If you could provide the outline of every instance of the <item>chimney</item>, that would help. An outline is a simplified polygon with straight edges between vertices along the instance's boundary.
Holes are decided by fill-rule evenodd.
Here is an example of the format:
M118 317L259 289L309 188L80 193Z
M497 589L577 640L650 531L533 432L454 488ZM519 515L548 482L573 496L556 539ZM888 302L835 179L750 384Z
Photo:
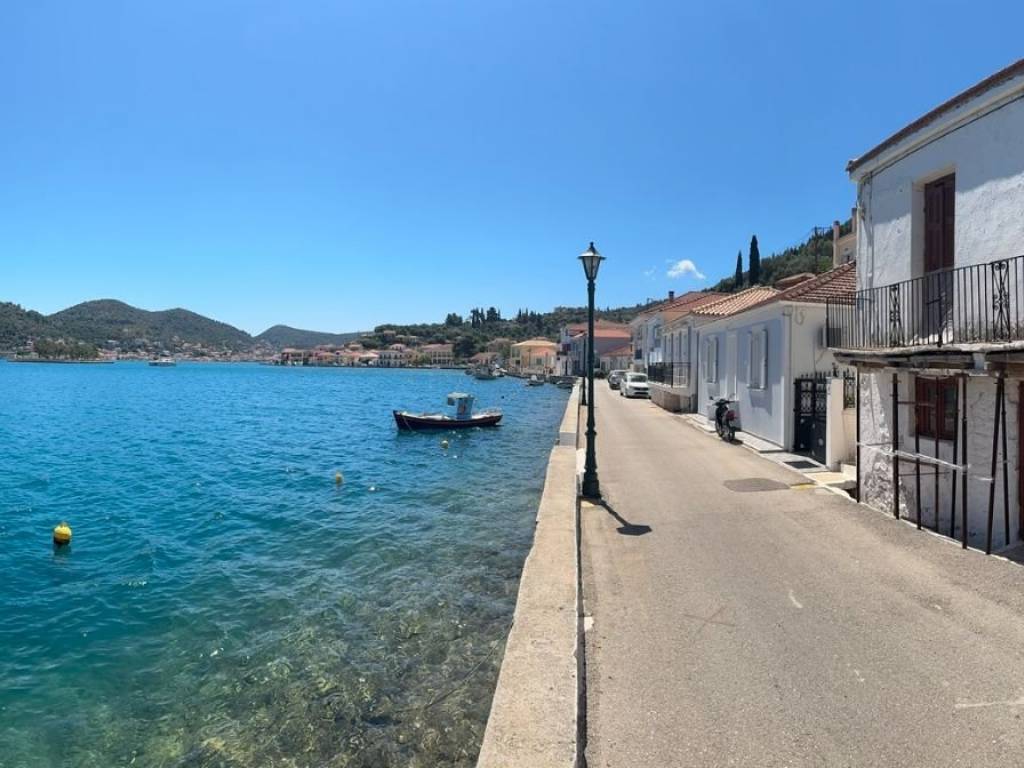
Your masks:
M838 244L840 237L841 226L839 220L834 220L832 226L833 256L833 268L840 266L840 256Z
M855 206L851 208L851 232L857 232L857 207Z
M668 300L670 301L674 300L675 296L675 291L671 289L668 293Z

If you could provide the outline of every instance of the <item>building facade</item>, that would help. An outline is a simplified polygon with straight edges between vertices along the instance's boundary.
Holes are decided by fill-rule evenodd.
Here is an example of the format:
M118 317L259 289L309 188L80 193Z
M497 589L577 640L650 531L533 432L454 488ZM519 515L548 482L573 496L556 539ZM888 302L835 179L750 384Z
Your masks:
M1022 59L936 108L848 164L847 171L857 186L857 236L858 290L853 299L828 303L828 338L837 358L858 368L859 488L861 501L988 551L1017 543L1021 537L1021 471L1018 453L1024 373L1024 154L1024 66Z

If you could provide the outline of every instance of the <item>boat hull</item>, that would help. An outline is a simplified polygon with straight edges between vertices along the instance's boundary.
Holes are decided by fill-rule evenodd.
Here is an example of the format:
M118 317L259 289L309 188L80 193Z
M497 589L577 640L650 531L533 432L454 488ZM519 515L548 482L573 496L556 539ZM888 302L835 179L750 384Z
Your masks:
M502 414L483 414L465 419L454 419L450 417L432 417L413 414L401 411L392 411L399 430L414 431L461 429L476 427L496 427L502 418Z

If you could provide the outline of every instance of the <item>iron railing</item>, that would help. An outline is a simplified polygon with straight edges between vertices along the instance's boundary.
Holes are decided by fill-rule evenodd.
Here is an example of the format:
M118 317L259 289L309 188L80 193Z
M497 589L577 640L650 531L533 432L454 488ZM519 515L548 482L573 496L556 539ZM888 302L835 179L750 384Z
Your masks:
M687 387L689 380L689 362L669 362L667 363L653 363L648 365L647 369L648 379L652 382L659 383L675 387Z
M1024 255L985 263L932 272L920 277L888 285L862 290L847 296L828 300L826 309L827 343L830 348L861 350L980 343L994 343L1024 340Z
M849 370L845 370L842 375L843 387L843 405L844 409L851 409L856 407L856 393L857 381L856 374Z

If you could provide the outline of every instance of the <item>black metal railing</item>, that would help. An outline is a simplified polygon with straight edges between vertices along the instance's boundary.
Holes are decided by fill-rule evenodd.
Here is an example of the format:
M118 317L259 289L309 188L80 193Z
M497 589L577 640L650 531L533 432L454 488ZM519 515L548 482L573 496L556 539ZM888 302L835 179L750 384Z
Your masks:
M856 407L856 392L857 380L856 375L853 371L845 370L842 375L843 387L843 405L844 409L851 409Z
M659 383L675 387L684 387L688 386L689 363L685 362L670 362L666 363L653 363L648 365L647 370L648 377L651 382Z
M888 285L862 290L848 296L828 300L826 310L828 347L843 349L878 349L978 343L997 343L1024 339L1024 255L985 263L932 272L920 277Z

